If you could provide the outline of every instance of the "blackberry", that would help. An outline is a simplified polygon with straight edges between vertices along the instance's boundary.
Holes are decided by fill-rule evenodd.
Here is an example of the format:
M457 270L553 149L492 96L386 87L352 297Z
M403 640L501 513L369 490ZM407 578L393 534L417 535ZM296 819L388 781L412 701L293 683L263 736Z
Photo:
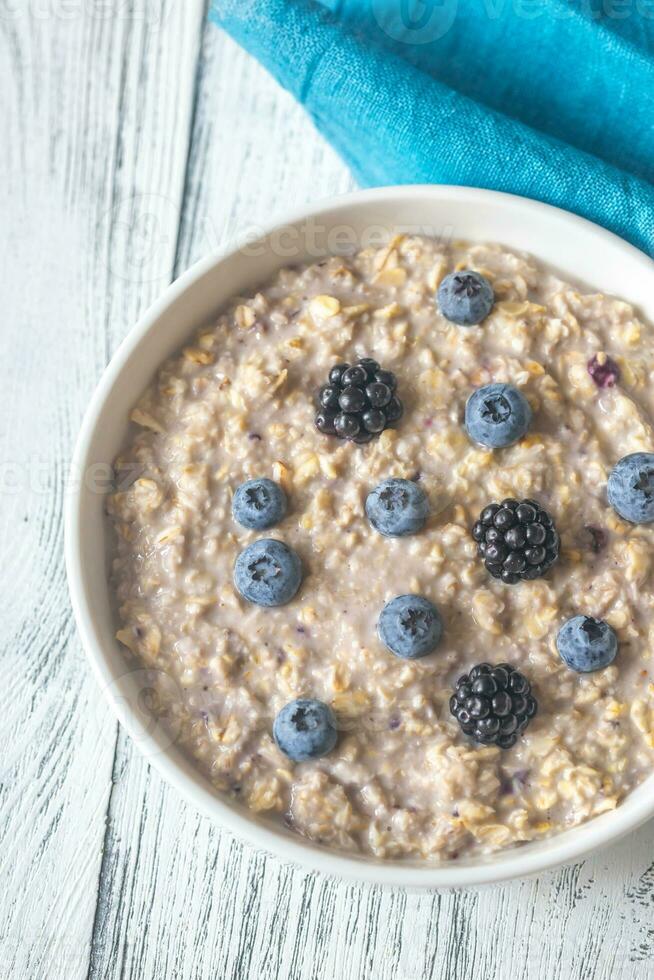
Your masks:
M318 410L315 419L316 428L323 433L364 445L385 429L399 421L403 413L403 406L396 394L396 378L392 372L383 370L376 360L363 356L356 364L338 363L332 367L328 375L328 382L320 388L317 394Z
M479 519L472 528L472 535L478 546L478 552L490 574L508 584L514 584L521 580L531 580L542 576L559 557L560 540L550 516L536 501L529 499L521 501L508 497L500 503L490 503L481 513Z
M525 676L509 664L503 663L496 666L482 663L473 667L468 674L462 675L457 681L449 704L451 713L457 720L464 734L483 744L495 744L504 749L509 748L515 744L518 735L524 731L537 711L538 705L532 694L530 684Z

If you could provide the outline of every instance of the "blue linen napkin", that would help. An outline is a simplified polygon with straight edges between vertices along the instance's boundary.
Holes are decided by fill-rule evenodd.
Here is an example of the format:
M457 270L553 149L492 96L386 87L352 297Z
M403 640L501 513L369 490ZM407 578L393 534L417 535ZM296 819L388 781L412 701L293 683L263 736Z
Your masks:
M322 0L213 0L211 18L255 56L303 105L364 186L403 183L445 183L480 186L519 194L566 208L601 224L654 256L654 0Z

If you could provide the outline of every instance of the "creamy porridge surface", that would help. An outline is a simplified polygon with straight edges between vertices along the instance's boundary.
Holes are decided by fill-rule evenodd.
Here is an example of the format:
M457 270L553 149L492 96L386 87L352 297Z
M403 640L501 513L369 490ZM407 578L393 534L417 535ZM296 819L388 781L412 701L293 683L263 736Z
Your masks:
M654 605L651 582L654 528L623 522L606 503L606 477L620 456L654 447L654 335L627 303L598 294L584 294L525 256L496 245L444 244L427 238L395 236L386 246L283 271L255 296L240 298L163 367L132 413L133 433L116 465L117 489L108 502L117 537L113 579L122 624L118 637L150 675L161 716L214 785L256 811L276 814L298 833L326 845L392 858L448 859L493 850L556 833L610 809L651 772L654 755ZM488 576L469 531L485 504L508 497L534 497L550 512L562 539L561 558L544 578L508 586ZM314 395L334 363L369 355L396 374L405 417L364 447L321 434L314 426ZM478 745L463 735L447 706L455 679L479 661L511 663L530 679L540 711L512 749ZM277 537L297 550L305 576L299 593L284 607L263 608L248 604L235 593L231 572L238 552L258 537ZM535 415L528 435L511 448L493 451L471 444L461 423L466 399L476 387L494 381L510 382L526 394ZM444 637L434 654L406 662L391 655L376 638L376 623L385 601L411 591L435 602L444 620ZM323 758L294 765L278 750L271 736L272 720L288 700L317 697L333 707L341 733L335 751ZM366 494L387 476L420 481L432 510L423 532L407 538L384 538L373 530L363 513ZM618 633L619 655L608 669L583 675L566 668L554 644L560 624L578 613L604 618ZM492 282L497 302L481 326L457 327L438 314L433 295L444 274L462 268L478 270ZM264 533L242 529L231 516L232 493L243 480L264 476L280 482L288 494L289 513L278 526ZM613 387L597 388L586 367L590 358L607 353L620 365L620 382Z

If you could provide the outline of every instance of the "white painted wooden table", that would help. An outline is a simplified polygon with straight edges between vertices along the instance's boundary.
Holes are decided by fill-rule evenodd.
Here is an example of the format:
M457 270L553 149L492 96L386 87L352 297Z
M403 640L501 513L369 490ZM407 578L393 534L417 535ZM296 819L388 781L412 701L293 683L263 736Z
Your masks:
M198 816L146 766L108 712L84 661L69 609L62 559L62 509L69 456L85 405L110 355L137 317L168 282L209 249L288 206L351 188L351 177L299 109L244 53L205 21L205 0L0 0L0 120L1 415L0 494L2 655L0 693L0 980L74 980L78 978L267 978L410 980L652 978L654 973L654 825L582 864L529 881L478 891L415 896L360 888L301 872L245 847Z

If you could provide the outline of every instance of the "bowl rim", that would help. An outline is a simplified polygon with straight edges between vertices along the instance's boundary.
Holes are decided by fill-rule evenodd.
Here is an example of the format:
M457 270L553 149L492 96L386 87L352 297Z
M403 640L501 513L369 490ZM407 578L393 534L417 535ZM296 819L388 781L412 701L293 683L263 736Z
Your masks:
M228 243L196 262L176 280L171 283L128 332L105 369L86 410L74 449L71 467L71 488L65 500L65 561L72 608L86 657L115 715L137 745L157 771L188 802L219 826L286 862L362 884L423 890L477 886L531 876L576 860L636 829L654 814L654 795L635 798L633 792L613 811L548 839L548 850L529 852L517 847L497 852L488 860L468 863L420 864L388 860L379 861L318 846L297 835L290 836L253 818L239 803L233 806L204 782L194 777L161 748L125 699L111 696L117 674L105 653L90 610L80 546L83 530L79 514L84 486L74 476L84 471L99 415L115 383L141 340L152 330L168 307L223 261L239 252L242 246ZM609 231L567 211L522 197L484 189L446 185L400 185L351 192L327 198L279 216L256 236L259 243L279 229L318 219L327 213L378 203L398 203L427 199L433 204L456 201L472 204L487 204L507 210L550 216L574 231L591 232L599 245L619 246L631 263L641 264L644 276L652 276L652 261L647 255Z

